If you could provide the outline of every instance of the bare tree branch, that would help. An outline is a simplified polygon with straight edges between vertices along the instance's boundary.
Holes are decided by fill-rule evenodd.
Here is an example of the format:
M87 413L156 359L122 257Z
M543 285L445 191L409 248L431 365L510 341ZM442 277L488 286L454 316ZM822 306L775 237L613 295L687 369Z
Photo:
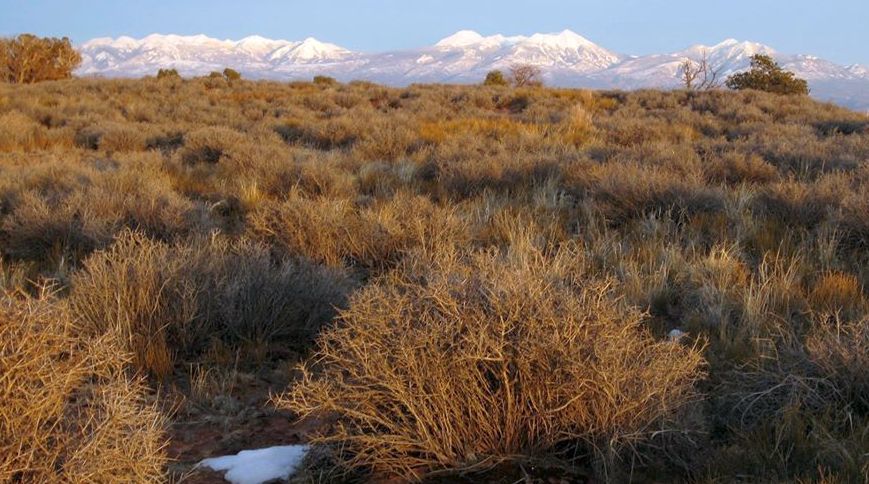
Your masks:
M542 85L542 73L539 67L528 64L515 64L510 67L511 75L513 82L516 87L531 86L537 86Z
M712 68L709 62L707 53L704 49L702 57L699 61L694 61L690 59L686 59L682 64L680 68L680 77L684 88L690 90L710 90L719 88L722 85L719 78L722 67Z

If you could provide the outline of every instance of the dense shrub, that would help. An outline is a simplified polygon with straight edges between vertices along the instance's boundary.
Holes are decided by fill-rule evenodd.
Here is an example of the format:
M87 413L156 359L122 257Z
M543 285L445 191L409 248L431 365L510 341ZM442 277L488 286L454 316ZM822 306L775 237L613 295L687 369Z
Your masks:
M180 152L180 156L183 162L189 164L203 163L214 164L219 162L222 156L226 154L234 147L243 143L244 139L240 133L224 127L209 127L191 132L184 140L184 147Z
M292 256L302 256L333 267L357 267L378 271L394 265L407 250L419 247L430 248L439 243L449 244L462 241L463 225L451 212L432 205L427 199L400 194L390 201L370 206L360 207L349 200L316 198L311 200L293 192L282 205L267 206L251 216L250 227L253 236L285 251ZM404 217L408 213L416 213L422 217L418 220L409 220Z
M74 196L70 199L53 200L49 197L40 196L37 191L28 191L20 194L11 212L4 218L0 231L5 241L3 249L4 255L13 259L37 261L49 259L56 263L61 258L77 260L102 246L110 240L112 232L111 226L112 220L100 219L82 211L82 197Z
M765 184L773 181L779 176L776 168L757 155L748 155L726 154L709 162L704 168L704 175L712 182L734 184L744 183Z
M10 111L0 116L0 151L33 151L39 149L44 149L52 144L49 132L37 122L29 117L17 111Z
M510 67L510 75L513 85L517 87L534 86L538 86L542 85L542 72L539 67L529 64L515 64Z
M636 310L622 308L608 296L609 285L585 276L581 253L564 249L549 258L519 242L505 254L494 252L465 257L447 251L430 260L415 255L395 272L383 276L353 297L350 308L342 312L337 326L320 336L317 353L303 369L303 380L278 402L304 416L337 418L336 430L316 441L338 445L346 464L393 473L413 481L422 472L447 468L470 468L510 458L547 454L598 459L611 474L619 456L659 431L672 429L681 408L694 398L694 384L704 373L699 349L668 342L656 342L642 327L642 315Z
M229 81L237 81L241 79L241 74L237 71L231 68L225 68L222 73L224 78Z
M153 241L133 232L124 232L107 250L96 253L86 260L81 271L73 277L70 303L82 329L90 335L114 335L133 356L133 366L162 378L171 374L177 358L197 357L213 339L264 356L270 347L285 346L303 347L332 316L335 307L341 307L352 282L347 276L338 271L319 268L301 260L274 262L263 248L252 245L235 245L215 239L172 245Z
M507 79L504 75L502 71L498 70L495 70L488 72L484 80L483 85L488 86L505 86L509 85L509 81Z
M126 233L105 252L96 253L85 261L83 270L74 277L71 305L84 331L92 336L112 335L122 342L125 350L134 355L133 365L163 378L172 372L174 348L170 346L170 334L192 334L196 318L194 297L196 288L183 284L177 261L170 260L170 248L164 244L154 243L133 233Z
M333 86L339 83L333 77L321 75L318 75L313 77L313 82L315 85L328 86Z
M794 74L784 70L769 56L761 54L755 54L751 60L751 66L749 71L735 74L729 77L726 81L727 87L737 90L752 89L780 94L808 95L809 91L807 82L802 79L796 78Z

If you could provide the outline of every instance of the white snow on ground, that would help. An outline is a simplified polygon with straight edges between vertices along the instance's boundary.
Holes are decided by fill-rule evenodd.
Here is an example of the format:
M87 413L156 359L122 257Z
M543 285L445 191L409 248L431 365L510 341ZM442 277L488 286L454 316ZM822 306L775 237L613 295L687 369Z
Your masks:
M290 445L242 451L235 455L226 456L204 459L197 466L209 468L215 471L225 471L224 478L233 484L259 484L276 479L287 479L297 468L310 448L306 445Z
M677 329L673 329L669 332L667 337L669 341L678 342L682 339L687 336L687 333L680 330L681 329L675 328Z

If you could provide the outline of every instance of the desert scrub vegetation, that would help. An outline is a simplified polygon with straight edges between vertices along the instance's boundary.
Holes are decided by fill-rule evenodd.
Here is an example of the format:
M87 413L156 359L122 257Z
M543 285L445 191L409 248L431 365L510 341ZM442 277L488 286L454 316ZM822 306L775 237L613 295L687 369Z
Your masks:
M432 470L484 468L518 456L559 458L590 457L600 464L600 473L608 480L616 479L614 465L627 449L659 432L675 431L682 408L697 398L693 385L704 375L701 348L656 339L642 326L643 315L635 308L623 308L607 282L587 277L581 252L565 248L548 257L521 238L506 251L487 251L467 257L445 249L433 258L413 253L397 268L357 293L339 317L337 327L322 333L310 365L302 367L302 380L276 403L309 418L336 418L336 430L313 441L339 444L346 466L366 466L414 480Z
M261 359L270 347L306 347L320 327L332 318L335 306L340 308L354 282L339 270L317 266L305 260L273 259L265 247L247 242L233 242L214 237L207 240L170 245L149 239L140 233L124 231L108 249L92 254L72 278L69 303L83 332L92 335L113 335L133 357L133 366L161 379L170 376L178 361L192 361L215 343L244 350L246 358Z
M363 82L260 82L222 77L187 79L165 74L140 80L73 79L0 86L0 287L15 309L4 327L25 331L14 324L34 308L75 329L61 334L70 348L113 348L121 380L69 377L64 396L92 391L95 380L128 395L124 410L173 394L187 375L235 375L276 364L291 383L274 389L277 406L318 423L309 436L343 477L424 479L445 473L512 465L516 481L525 470L553 465L565 476L615 481L862 481L869 470L869 409L867 403L869 244L869 118L801 96L783 96L756 91L589 91L540 87L415 85L396 89ZM91 430L32 427L56 445L27 464L87 481L71 436ZM150 437L137 448L160 448L149 424L130 415L126 427L105 430L101 442ZM55 371L63 370L91 352L62 352ZM17 449L33 438L10 432L8 442ZM218 394L199 378L196 395ZM159 457L147 457L149 469L164 469Z
M0 450L0 482L161 482L165 476L165 419L156 404L147 398L143 381L130 377L126 371L127 357L111 337L82 338L63 303L44 293L40 298L5 295L0 303Z

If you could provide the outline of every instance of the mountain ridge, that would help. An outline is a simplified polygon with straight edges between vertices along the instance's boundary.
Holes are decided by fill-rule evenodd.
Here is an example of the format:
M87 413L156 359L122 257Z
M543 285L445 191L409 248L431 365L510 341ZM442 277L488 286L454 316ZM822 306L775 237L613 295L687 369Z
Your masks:
M175 68L184 76L202 75L230 66L249 78L280 80L310 79L313 75L329 75L345 81L360 79L395 85L406 85L416 82L476 83L491 69L509 69L511 64L524 63L540 67L548 84L556 86L625 89L678 87L681 64L687 60L697 62L705 55L714 69L719 69L722 77L746 69L753 53L771 54L785 68L808 80L814 96L822 100L836 102L854 109L869 111L869 68L858 64L842 65L807 54L783 54L764 44L728 39L711 46L697 44L675 52L637 56L628 55L609 50L570 30L555 33L507 36L500 34L485 36L472 30L461 30L431 45L412 49L368 53L355 51L310 37L297 42L254 35L237 40L222 40L202 35L151 34L138 40L128 36L96 38L78 45L84 59L76 74L112 77L139 77L152 74L161 68Z

